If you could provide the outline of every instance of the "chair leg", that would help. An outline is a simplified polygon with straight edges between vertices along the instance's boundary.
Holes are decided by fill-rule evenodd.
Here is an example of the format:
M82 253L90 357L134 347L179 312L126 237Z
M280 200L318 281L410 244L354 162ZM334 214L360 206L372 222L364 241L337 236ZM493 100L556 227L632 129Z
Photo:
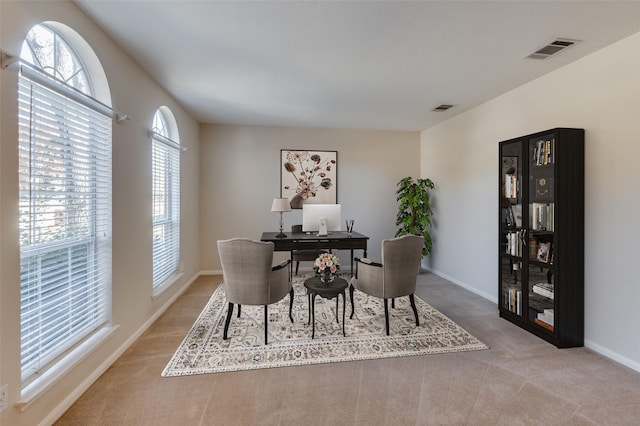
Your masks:
M294 322L293 320L292 313L292 309L294 298L294 292L293 287L290 291L289 296L290 294L290 303L289 316L292 323Z
M411 305L412 308L414 313L416 322L416 326L419 326L419 321L417 309L415 303L414 294L410 294L409 297Z
M385 298L384 301L385 318L386 334L387 335L389 335L389 318L388 303L388 299Z
M352 309L350 317L350 319L353 319L354 311L354 296L353 298L354 292L354 288L352 284L350 284L349 288L350 298Z
M300 262L296 262L295 274L297 277L298 273L299 265Z
M392 306L391 304L392 309L395 309L395 298L392 298L391 300L392 302Z
M225 323L224 331L223 335L223 339L226 340L227 338L228 333L228 329L233 312L233 307L234 307L233 303L229 302L228 305L228 311Z
M240 318L241 316L241 306L242 305L238 304L238 310L237 317Z
M268 327L268 305L264 305L264 337L265 345L267 345Z

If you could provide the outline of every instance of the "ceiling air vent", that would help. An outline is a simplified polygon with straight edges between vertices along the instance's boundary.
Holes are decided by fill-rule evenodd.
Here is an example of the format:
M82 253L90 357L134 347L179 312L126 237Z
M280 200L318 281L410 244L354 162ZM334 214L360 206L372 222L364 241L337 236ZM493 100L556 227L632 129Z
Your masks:
M545 59L555 55L579 42L577 40L563 39L557 39L552 42L535 51L535 52L528 56L528 58L539 59Z
M439 112L448 110L449 109L453 107L455 105L442 104L433 109L433 111Z

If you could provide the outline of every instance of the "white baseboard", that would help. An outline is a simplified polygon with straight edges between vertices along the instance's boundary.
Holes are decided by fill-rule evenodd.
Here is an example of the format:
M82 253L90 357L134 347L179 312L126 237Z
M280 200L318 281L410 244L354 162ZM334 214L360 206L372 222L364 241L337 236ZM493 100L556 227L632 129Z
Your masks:
M200 271L199 275L208 275L206 276L213 275L222 275L222 270L208 270L204 271Z
M636 371L640 373L640 363L623 356L604 347L592 341L585 339L584 342L584 346L603 356L623 365Z
M179 296L183 294L194 281L201 275L206 275L199 271L195 276L183 284L181 288L161 307L133 334L114 352L94 370L92 374L88 376L59 404L40 422L40 426L49 426L54 424L89 388L140 336L167 310L175 301Z
M634 370L640 372L640 363L619 354L588 339L584 339L584 346L605 357ZM427 268L423 268L435 274L480 296L497 304L498 302L495 297L480 291L460 281L441 272Z
M498 305L498 300L497 296L493 295L480 291L476 288L473 287L450 276L439 271L433 269L427 268L423 266L424 269L428 270L438 276L447 280L488 300Z

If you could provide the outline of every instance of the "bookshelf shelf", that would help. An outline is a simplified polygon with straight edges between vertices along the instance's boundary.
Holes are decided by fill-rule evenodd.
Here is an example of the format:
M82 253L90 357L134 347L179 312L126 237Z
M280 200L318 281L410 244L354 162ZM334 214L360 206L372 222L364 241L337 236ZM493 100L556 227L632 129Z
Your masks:
M557 128L500 142L499 147L499 196L500 204L499 221L499 315L560 348L583 346L584 315L584 129Z

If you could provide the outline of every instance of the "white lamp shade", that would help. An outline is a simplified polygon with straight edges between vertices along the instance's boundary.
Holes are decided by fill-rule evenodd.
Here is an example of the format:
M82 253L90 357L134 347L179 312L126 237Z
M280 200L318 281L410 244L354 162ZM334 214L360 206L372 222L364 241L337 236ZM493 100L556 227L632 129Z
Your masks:
M275 198L273 201L271 209L272 212L287 212L291 211L290 201L286 198Z

